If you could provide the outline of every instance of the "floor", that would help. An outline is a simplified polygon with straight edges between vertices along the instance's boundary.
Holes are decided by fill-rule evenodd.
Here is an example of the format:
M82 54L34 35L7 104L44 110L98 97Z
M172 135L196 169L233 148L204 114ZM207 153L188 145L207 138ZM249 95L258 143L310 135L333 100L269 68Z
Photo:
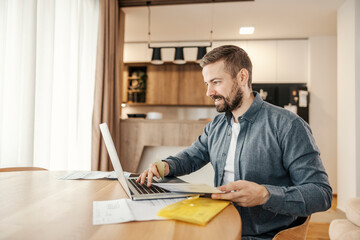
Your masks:
M309 240L330 240L328 232L330 223L333 219L344 218L345 218L345 214L336 208L337 204L337 198L336 194L333 198L333 200L332 207L328 210L324 212L316 213L312 215L309 225L308 233L306 239Z

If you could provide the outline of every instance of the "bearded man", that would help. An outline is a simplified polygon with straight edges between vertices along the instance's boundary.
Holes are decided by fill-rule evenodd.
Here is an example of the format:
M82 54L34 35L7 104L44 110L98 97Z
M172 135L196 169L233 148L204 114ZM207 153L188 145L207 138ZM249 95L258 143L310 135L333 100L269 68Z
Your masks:
M163 160L165 168L165 176L178 176L194 172L210 162L214 168L215 174L214 184L224 193L212 194L212 199L222 199L231 200L239 212L242 220L242 239L271 239L278 232L289 227L300 217L308 216L317 211L324 211L330 208L332 200L332 190L320 157L320 152L316 144L309 126L303 119L291 112L263 101L257 92L252 92L252 63L247 53L242 49L236 46L226 45L214 49L205 55L200 64L207 89L207 95L214 100L217 111L222 112L206 125L203 133L191 146L174 156L169 157ZM149 168L142 173L138 180L142 185L147 177L149 187L154 176L160 177L155 164L151 164Z

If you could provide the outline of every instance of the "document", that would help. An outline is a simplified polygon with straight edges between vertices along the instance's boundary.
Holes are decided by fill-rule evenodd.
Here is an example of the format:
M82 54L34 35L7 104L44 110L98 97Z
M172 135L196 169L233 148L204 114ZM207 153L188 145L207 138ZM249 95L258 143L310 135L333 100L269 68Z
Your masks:
M176 192L196 193L224 193L222 192L216 188L213 187L206 184L200 184L180 183L151 183L154 185L165 189L169 191Z
M308 91L300 90L299 93L299 107L307 107L308 105L307 99L308 95Z
M133 201L130 199L121 199L105 201L93 201L93 225L111 224L118 223L122 223L132 221L164 220L167 219L157 216L157 212L161 209L169 205L180 201L186 198L177 198L175 199L161 199L153 200Z
M86 179L117 179L117 177L114 171L110 172L102 171L74 171L76 172L72 172L58 179L61 180L67 180ZM125 177L127 178L129 177L131 173L125 172L124 173Z

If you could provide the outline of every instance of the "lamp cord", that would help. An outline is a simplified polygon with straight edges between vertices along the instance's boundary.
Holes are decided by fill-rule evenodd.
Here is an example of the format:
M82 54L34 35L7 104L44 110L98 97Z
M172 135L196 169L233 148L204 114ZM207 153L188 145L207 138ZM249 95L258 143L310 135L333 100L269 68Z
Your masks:
M214 7L214 3L215 2L211 3L211 9L210 24L211 24L210 27L210 47L212 47L213 37L212 39L213 29L213 23Z
M148 12L148 48L150 48L151 38L151 33L150 29L151 25L150 23L151 19L150 15L151 16L150 6L150 2L148 0L147 4Z

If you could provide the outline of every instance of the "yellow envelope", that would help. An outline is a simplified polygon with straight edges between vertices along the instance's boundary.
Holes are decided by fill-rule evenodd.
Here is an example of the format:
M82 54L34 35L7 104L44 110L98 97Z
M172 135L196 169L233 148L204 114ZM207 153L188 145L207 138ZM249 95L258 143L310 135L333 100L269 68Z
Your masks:
M218 200L214 200L209 198L200 198L198 194L197 196L192 197L170 205L165 207L158 211L157 215L165 218L178 220L201 225L206 225L209 221L226 207L231 201Z

